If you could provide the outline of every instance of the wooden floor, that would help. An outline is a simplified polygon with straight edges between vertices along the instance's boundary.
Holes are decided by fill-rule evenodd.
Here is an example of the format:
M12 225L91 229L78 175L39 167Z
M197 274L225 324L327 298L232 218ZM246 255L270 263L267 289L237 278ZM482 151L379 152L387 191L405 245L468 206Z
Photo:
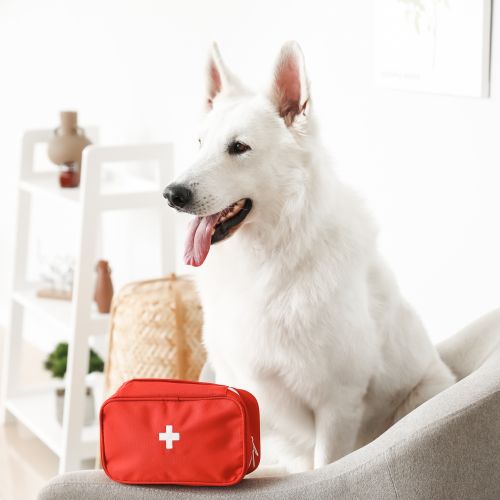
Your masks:
M58 458L23 426L15 422L0 426L0 500L35 500L39 490L47 480L57 474ZM32 381L38 381L42 378L47 378L48 374L43 370L42 365L44 355L35 349L27 347L25 354L27 362L26 366L30 368L24 375L23 383L28 384ZM0 353L4 333L0 331Z

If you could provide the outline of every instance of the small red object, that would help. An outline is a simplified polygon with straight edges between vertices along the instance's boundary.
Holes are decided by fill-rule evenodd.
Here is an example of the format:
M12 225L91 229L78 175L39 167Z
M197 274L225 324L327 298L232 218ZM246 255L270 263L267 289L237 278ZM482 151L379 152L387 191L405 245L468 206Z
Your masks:
M229 486L240 482L244 476L257 468L260 460L260 428L258 403L254 396L246 391L216 384L164 379L133 379L123 384L114 395L103 403L100 413L100 429L101 461L105 472L112 480L130 484L169 484L211 486Z
M59 175L59 183L62 188L71 188L78 187L80 182L80 174L77 168L73 166L63 165Z

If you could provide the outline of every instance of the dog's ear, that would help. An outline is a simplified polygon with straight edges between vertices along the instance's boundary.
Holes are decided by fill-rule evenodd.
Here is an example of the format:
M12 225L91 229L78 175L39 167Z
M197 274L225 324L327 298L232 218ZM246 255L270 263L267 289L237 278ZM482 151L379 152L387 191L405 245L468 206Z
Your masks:
M217 44L214 42L212 46L207 68L207 96L206 105L208 110L212 109L214 99L221 91L227 91L232 88L236 88L240 86L240 84L236 77L229 71L222 58Z
M309 87L306 73L304 57L301 49L298 43L294 41L290 41L285 43L282 47L275 66L274 75L270 96L279 114L284 120L287 126L290 126L298 115L305 115L308 107L309 99Z

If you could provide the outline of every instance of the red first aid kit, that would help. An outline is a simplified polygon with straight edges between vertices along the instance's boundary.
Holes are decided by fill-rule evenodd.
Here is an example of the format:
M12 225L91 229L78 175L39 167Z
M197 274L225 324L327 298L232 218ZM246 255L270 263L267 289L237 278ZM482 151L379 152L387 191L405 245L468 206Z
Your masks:
M102 466L109 477L118 482L134 484L171 484L217 486L233 485L242 480L244 476L257 468L260 457L260 429L258 404L253 395L246 391L216 384L162 379L134 379L123 384L114 395L103 403L100 413L100 438Z

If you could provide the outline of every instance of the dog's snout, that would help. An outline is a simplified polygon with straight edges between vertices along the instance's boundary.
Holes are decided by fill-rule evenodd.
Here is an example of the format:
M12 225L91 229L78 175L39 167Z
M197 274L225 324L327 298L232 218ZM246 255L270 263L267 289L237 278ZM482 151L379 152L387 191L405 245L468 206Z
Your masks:
M193 195L192 191L187 187L183 185L177 184L171 184L166 187L163 193L164 198L166 198L172 207L181 208L188 204L191 200Z

